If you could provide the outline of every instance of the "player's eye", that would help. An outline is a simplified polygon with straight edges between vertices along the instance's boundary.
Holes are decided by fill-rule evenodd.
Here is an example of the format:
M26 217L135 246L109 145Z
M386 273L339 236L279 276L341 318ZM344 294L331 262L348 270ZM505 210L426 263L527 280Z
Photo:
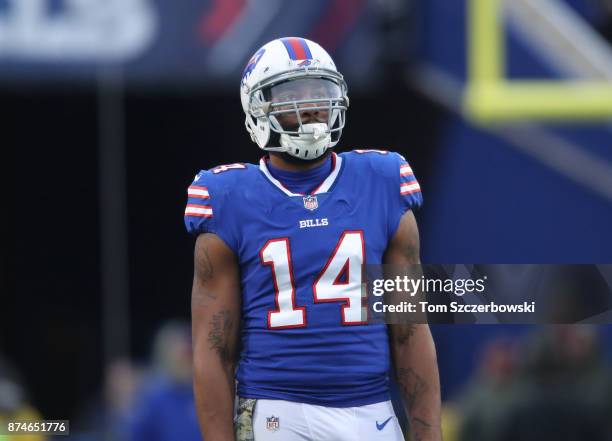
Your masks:
M282 93L284 94L280 94L275 100L275 101L280 102L292 101L297 99L297 95L294 93Z

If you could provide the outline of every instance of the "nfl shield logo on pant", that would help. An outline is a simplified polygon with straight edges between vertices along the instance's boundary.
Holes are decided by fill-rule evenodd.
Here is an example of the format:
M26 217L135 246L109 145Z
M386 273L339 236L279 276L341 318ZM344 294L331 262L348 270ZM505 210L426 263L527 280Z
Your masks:
M307 209L312 211L318 208L318 203L317 196L305 196L304 198L303 196L304 207Z
M280 427L279 421L279 417L270 416L272 417L266 417L267 422L266 425L267 429L271 431L275 431L279 429Z

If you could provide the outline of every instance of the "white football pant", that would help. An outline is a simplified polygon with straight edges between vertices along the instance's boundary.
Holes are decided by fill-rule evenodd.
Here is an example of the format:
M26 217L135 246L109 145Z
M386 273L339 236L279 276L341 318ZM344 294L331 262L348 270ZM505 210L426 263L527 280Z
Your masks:
M279 400L257 399L253 415L254 441L405 441L392 406L391 401L356 407L340 408L312 405Z

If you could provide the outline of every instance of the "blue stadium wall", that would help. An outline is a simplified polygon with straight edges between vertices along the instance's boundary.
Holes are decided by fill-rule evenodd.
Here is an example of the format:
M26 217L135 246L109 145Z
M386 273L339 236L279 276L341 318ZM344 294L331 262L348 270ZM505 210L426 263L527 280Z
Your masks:
M430 263L612 263L612 202L523 153L496 135L473 126L459 115L449 112L436 148L434 162L428 165L430 176L424 184L425 203L420 218L423 260ZM422 63L440 69L462 84L466 81L466 7L465 1L430 0L421 3L423 20L420 58ZM529 326L434 326L433 330L438 349L445 398L453 397L474 371L479 348L488 340L501 335L519 338L536 330ZM545 126L554 134L570 141L604 161L612 162L612 132L607 124L570 124ZM508 77L513 78L526 77L557 78L559 74L544 64L515 33L507 32ZM574 0L568 3L580 14L589 20L597 14L586 1ZM606 352L612 356L612 329L604 326L601 330Z

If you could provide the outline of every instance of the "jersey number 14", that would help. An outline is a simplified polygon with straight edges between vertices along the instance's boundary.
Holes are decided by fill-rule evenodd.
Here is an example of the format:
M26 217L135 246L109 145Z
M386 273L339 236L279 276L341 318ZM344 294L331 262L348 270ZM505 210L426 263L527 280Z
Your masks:
M312 286L313 294L315 303L331 302L344 302L341 308L342 325L357 325L366 323L366 309L362 305L362 281L361 272L365 257L365 243L362 231L345 231L340 238L333 252ZM268 328L273 329L283 329L305 327L307 322L305 307L296 305L296 290L289 242L288 238L277 238L267 242L260 252L260 258L263 264L271 266L276 302L276 309L268 311Z

